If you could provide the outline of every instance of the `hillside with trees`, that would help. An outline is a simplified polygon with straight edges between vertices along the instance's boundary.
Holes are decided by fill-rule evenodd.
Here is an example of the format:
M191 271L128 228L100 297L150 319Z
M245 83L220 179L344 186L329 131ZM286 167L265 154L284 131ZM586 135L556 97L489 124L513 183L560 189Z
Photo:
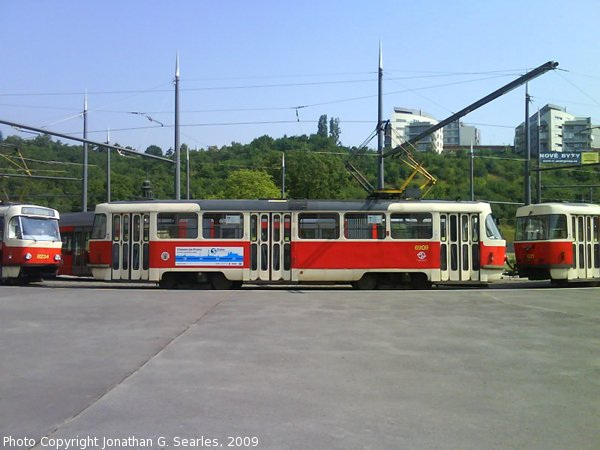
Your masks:
M336 120L329 123L333 132L328 134L326 118L316 134L275 138L262 136L245 145L237 143L190 152L190 189L192 198L281 198L282 162L284 154L286 171L285 194L286 198L331 199L352 199L365 198L366 194L345 168L344 163L349 159L374 185L376 178L376 152L371 149L360 149L338 145L340 132ZM4 201L19 201L51 206L62 212L81 211L82 147L55 141L46 136L24 139L9 135L0 142L0 173L18 175L23 177L3 176L0 185L0 198ZM509 203L523 201L523 162L508 148L503 151L479 151L474 166L474 189L476 199L493 202L494 213L505 226L510 226L517 205ZM123 155L111 151L111 201L133 200L142 198L141 184L147 180L151 182L153 197L157 199L174 199L173 164L142 157ZM456 200L468 200L470 196L469 177L469 154L460 150L454 153L435 154L431 152L413 154L438 181L426 198ZM88 205L91 209L95 204L106 201L106 149L91 147L89 153ZM598 174L596 167L575 170L543 172L543 185L594 184ZM385 178L387 187L399 187L412 170L396 157L385 160ZM543 200L574 201L589 201L590 190L566 188L544 189ZM154 144L145 151L150 154L172 157L172 151L165 154ZM184 165L185 143L182 150L182 197L185 197L186 182ZM77 180L33 178L28 175L68 178Z

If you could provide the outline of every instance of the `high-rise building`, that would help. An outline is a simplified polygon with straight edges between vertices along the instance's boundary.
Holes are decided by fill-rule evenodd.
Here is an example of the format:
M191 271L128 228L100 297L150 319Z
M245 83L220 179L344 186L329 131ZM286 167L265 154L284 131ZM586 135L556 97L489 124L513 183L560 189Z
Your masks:
M565 107L548 104L529 117L530 144L531 154L538 154L538 148L542 152L573 152L600 148L600 130L592 125L590 117L585 118L576 116L567 112ZM525 150L525 131L524 122L515 128L515 151L523 153Z
M431 127L440 122L432 116L420 110L399 107L395 107L391 118L389 131L386 129L386 146L390 146L395 147L417 136ZM444 145L457 146L480 145L480 137L479 130L473 126L468 126L458 120L449 124L441 129L422 139L415 144L415 148L420 151L433 151L440 153L444 150Z
M391 135L388 140L391 146L395 147L411 139L432 126L440 122L430 115L420 110L399 107L395 107L391 120ZM438 130L415 144L415 148L420 151L434 151L441 154L443 148L443 130Z
M473 126L468 126L457 120L443 127L443 136L444 146L448 145L453 146L467 146L471 145L476 146L480 144L480 134L478 129Z

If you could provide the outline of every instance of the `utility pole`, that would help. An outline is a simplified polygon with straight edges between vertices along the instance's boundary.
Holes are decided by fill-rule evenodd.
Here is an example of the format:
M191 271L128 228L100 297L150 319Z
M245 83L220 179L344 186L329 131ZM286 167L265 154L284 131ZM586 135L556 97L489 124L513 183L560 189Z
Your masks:
M474 201L475 197L474 196L474 158L473 143L471 140L470 153L470 201Z
M542 188L541 175L541 126L540 112L539 108L538 106L537 117L537 144L538 142L537 151L537 203L542 203L542 197L541 192Z
M382 88L383 78L382 55L382 47L380 42L379 49L378 85L378 120L377 125L378 147L378 189L384 189L384 158L383 154L384 140L383 117L383 109Z
M285 179L286 175L285 156L285 151L283 151L282 154L282 172L281 191L281 199L285 199Z
M528 83L525 84L526 89L525 100L525 120L524 124L525 130L525 152L526 154L524 168L524 204L527 205L531 204L531 190L530 171L531 155L530 140L529 117L529 109L530 97L528 91Z
M84 142L83 147L83 173L82 178L83 182L82 191L82 211L85 212L87 211L88 185L88 146L87 142ZM87 89L84 98L83 121L83 138L87 140Z
M186 197L189 201L190 197L190 161L189 150L189 146L186 146Z
M107 191L106 192L107 202L111 201L111 147L106 147L107 152L107 156L106 187ZM111 130L107 129L107 135L106 144L110 144L110 131Z
M176 67L174 85L175 83L175 126L174 147L175 165L175 199L179 200L181 196L180 189L180 156L179 133L179 59L177 53L176 58Z

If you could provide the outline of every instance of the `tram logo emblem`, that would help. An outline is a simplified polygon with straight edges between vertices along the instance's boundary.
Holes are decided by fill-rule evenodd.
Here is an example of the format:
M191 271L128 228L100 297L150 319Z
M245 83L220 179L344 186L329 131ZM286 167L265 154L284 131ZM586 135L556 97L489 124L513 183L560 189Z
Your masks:
M426 259L427 258L427 254L423 251L421 251L417 253L417 258L422 261Z

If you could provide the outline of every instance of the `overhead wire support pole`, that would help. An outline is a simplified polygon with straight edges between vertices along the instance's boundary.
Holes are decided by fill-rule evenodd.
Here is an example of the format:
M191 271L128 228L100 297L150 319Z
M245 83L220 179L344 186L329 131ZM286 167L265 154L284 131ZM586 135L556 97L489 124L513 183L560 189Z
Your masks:
M382 190L385 186L384 175L384 153L383 155L384 141L383 116L383 94L382 90L383 80L382 51L381 42L379 48L378 84L378 121L377 125L378 147L378 189Z
M83 156L82 195L82 211L85 212L87 211L88 183L88 144L84 141L83 148ZM87 99L87 90L84 97L83 124L83 138L87 140L87 112L88 108Z
M186 199L190 200L190 161L189 146L186 146Z
M107 154L107 158L106 179L106 201L109 202L111 201L111 150L110 145L106 147ZM110 130L107 130L107 137L106 144L110 144Z
M175 172L175 199L179 200L181 196L180 175L180 146L179 142L180 138L179 133L179 59L177 53L176 58L176 67L174 85L175 83L175 126L174 124L175 131L174 140Z
M540 111L538 106L537 117L537 175L536 179L537 183L537 196L536 194L537 203L542 203L542 186L541 171L539 170L541 167L541 126Z
M471 140L470 151L470 200L474 202L474 156L473 143Z
M524 126L525 146L525 150L524 179L524 204L527 205L531 204L531 180L530 178L531 174L530 170L531 156L530 137L529 116L529 104L531 100L528 91L528 82L525 85L525 119Z

